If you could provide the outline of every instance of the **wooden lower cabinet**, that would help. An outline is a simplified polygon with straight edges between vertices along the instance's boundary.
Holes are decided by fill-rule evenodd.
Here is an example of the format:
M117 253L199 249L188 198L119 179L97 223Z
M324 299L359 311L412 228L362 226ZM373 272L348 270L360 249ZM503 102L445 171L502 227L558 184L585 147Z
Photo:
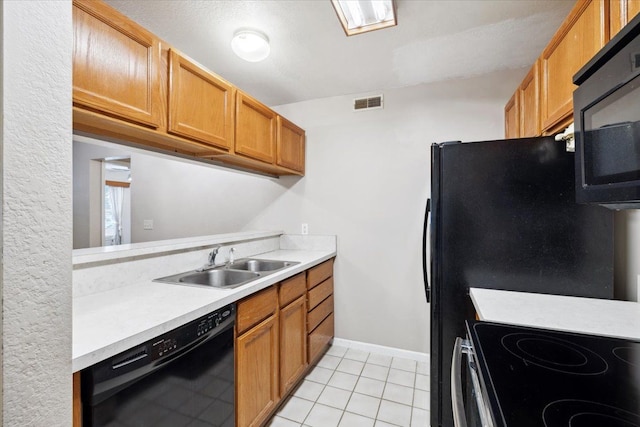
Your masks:
M78 372L73 373L73 412L72 427L82 427L82 412L81 389L81 374L78 370Z
M319 359L326 349L334 335L333 294L334 283L333 280L333 258L308 270L307 277L307 303L308 358L309 364L313 364Z
M309 358L310 362L315 363L320 357L329 344L334 335L334 316L332 312L327 318L323 320L317 328L309 333Z
M237 337L235 350L236 358L236 411L237 427L249 427L260 426L271 414L279 400L278 379L279 354L278 335L278 315L274 314L245 333Z
M303 378L312 363L324 353L334 335L333 298L333 258L269 288L265 289L238 302L236 326L236 427L263 426L275 412L280 404Z
M306 307L304 294L296 300L280 310L280 395L284 396L291 391L301 377L307 366L307 340L306 317Z

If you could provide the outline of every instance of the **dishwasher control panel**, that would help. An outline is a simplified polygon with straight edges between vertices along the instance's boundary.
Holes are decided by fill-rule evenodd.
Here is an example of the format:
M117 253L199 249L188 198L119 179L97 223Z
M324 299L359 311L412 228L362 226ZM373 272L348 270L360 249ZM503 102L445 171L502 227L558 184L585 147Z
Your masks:
M189 347L195 346L213 336L217 335L218 331L224 329L229 323L233 323L235 311L235 305L230 305L221 309L199 318L167 333L153 340L151 346L151 360L156 360L160 358L165 357L173 353L185 350Z

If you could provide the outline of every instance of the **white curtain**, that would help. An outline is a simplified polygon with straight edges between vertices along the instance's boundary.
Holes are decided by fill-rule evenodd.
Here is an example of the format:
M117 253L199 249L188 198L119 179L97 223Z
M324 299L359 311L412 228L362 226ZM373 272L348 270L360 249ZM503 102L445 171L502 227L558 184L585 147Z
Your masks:
M118 245L122 243L122 211L124 199L124 187L107 186L111 200L111 207L112 211L111 214L115 224L115 228L113 244Z

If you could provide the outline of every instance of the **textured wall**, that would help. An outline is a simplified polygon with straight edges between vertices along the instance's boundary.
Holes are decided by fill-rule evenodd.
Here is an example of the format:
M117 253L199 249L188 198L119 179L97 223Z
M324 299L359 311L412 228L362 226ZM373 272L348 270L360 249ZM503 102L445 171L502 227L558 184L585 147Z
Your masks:
M71 192L71 57L72 47L71 2L67 0L55 1L3 1L3 63L2 202L3 296L3 426L71 426L71 275L72 215Z

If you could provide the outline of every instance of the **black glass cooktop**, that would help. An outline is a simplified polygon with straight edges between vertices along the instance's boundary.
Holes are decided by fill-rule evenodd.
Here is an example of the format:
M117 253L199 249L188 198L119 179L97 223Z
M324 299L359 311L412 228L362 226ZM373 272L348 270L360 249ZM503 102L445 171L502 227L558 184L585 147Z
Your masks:
M640 427L640 342L618 339L481 322L469 322L467 326L478 360L483 380L498 427Z

